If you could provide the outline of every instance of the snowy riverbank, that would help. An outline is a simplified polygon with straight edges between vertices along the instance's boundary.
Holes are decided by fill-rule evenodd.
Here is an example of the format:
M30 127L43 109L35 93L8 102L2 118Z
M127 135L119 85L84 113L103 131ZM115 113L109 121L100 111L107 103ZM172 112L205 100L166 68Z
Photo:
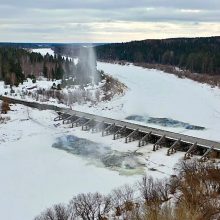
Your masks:
M56 203L66 203L75 195L81 192L93 192L98 191L102 193L109 193L113 188L118 187L126 183L133 183L141 177L139 173L131 175L123 174L123 170L113 170L101 165L95 160L89 160L85 157L66 152L67 151L51 147L60 138L64 138L69 135L73 135L79 138L84 138L97 144L101 148L103 145L112 151L117 151L122 153L131 152L137 150L137 142L125 144L123 139L113 141L111 136L102 138L100 133L92 134L94 133L81 131L81 128L69 128L65 126L54 126L53 118L55 117L55 112L49 111L41 111L23 106L19 105L13 105L11 110L8 114L10 120L0 126L0 133L1 137L0 144L0 171L1 175L0 190L0 210L3 219L12 220L27 220L32 219L44 209ZM165 148L157 152L152 152L152 145L148 145L137 151L142 154L139 159L144 165L144 172L159 178L167 177L175 172L173 169L176 162L183 157L183 153L178 153L167 159Z

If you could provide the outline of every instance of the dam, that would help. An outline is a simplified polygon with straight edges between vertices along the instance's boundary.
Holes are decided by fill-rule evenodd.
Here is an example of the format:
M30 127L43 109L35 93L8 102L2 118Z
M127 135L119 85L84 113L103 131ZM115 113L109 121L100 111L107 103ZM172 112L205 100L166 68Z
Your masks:
M150 127L137 124L125 121L118 120L110 118L69 109L69 108L58 107L54 105L43 104L35 102L30 102L7 97L0 96L0 100L7 98L9 103L20 104L30 107L35 108L42 110L54 110L59 114L54 119L54 121L59 121L64 124L68 124L72 127L77 127L81 126L82 130L87 131L91 130L91 132L99 132L104 137L108 135L112 135L114 140L124 137L125 143L133 142L140 147L147 145L148 143L153 144L152 150L156 151L163 147L167 148L167 155L170 156L177 151L185 152L184 159L189 159L195 155L200 155L200 161L206 161L211 157L216 158L220 158L220 142L199 138L169 131Z

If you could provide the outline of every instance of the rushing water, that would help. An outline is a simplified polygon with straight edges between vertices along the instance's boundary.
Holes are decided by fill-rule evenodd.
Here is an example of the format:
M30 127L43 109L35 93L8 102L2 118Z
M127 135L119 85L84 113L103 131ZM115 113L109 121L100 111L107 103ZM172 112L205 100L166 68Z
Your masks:
M144 171L145 164L140 162L139 157L143 154L135 152L122 152L114 150L107 146L101 145L103 144L98 144L94 142L71 135L68 135L57 138L56 142L52 146L52 147L67 151L69 153L76 155L85 159L91 164L98 166L105 167L109 169L118 171L120 174L127 175L141 174L145 172Z
M165 127L177 127L184 128L190 130L205 130L205 127L198 126L176 120L175 120L168 118L157 118L145 116L137 115L132 115L125 118L127 120L131 120L135 121L148 123L150 124L154 124Z

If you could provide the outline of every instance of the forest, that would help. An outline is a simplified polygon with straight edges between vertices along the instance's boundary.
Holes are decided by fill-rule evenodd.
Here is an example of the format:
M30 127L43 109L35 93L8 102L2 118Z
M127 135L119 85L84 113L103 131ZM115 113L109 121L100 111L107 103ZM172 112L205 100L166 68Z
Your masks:
M90 83L92 80L91 75L93 71L97 71L97 74L100 74L96 69L92 71L86 60L86 54L84 52L85 58L78 60L80 61L76 64L69 58L65 58L60 55L50 56L52 55L47 54L44 56L38 53L31 52L30 50L13 47L0 47L0 80L4 81L6 85L13 85L17 86L21 83L28 77L34 79L37 77L42 76L46 77L48 80L61 79L66 79L70 77L74 78L74 83L82 85ZM98 81L101 78L97 77Z
M187 70L191 72L213 75L220 75L220 37L204 37L202 38L177 38L173 39L153 40L134 41L125 43L117 43L102 45L96 47L97 59L105 61L123 61L135 63L152 64L158 64L169 65L181 68L183 70Z

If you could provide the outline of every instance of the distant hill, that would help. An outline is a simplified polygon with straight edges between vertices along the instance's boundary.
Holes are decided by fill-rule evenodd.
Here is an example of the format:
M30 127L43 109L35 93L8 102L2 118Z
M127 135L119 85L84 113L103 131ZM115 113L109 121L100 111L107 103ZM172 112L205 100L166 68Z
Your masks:
M96 46L97 57L99 60L110 61L125 61L140 64L158 64L175 66L188 71L192 72L201 73L205 73L211 75L220 75L220 36L216 37L188 38L180 38L157 40L151 40L135 41L124 43L116 43Z
M0 42L0 47L5 47L22 48L32 48L30 49L39 48L55 48L62 47L67 48L72 47L89 46L96 46L105 44L103 43L23 43L5 42Z

